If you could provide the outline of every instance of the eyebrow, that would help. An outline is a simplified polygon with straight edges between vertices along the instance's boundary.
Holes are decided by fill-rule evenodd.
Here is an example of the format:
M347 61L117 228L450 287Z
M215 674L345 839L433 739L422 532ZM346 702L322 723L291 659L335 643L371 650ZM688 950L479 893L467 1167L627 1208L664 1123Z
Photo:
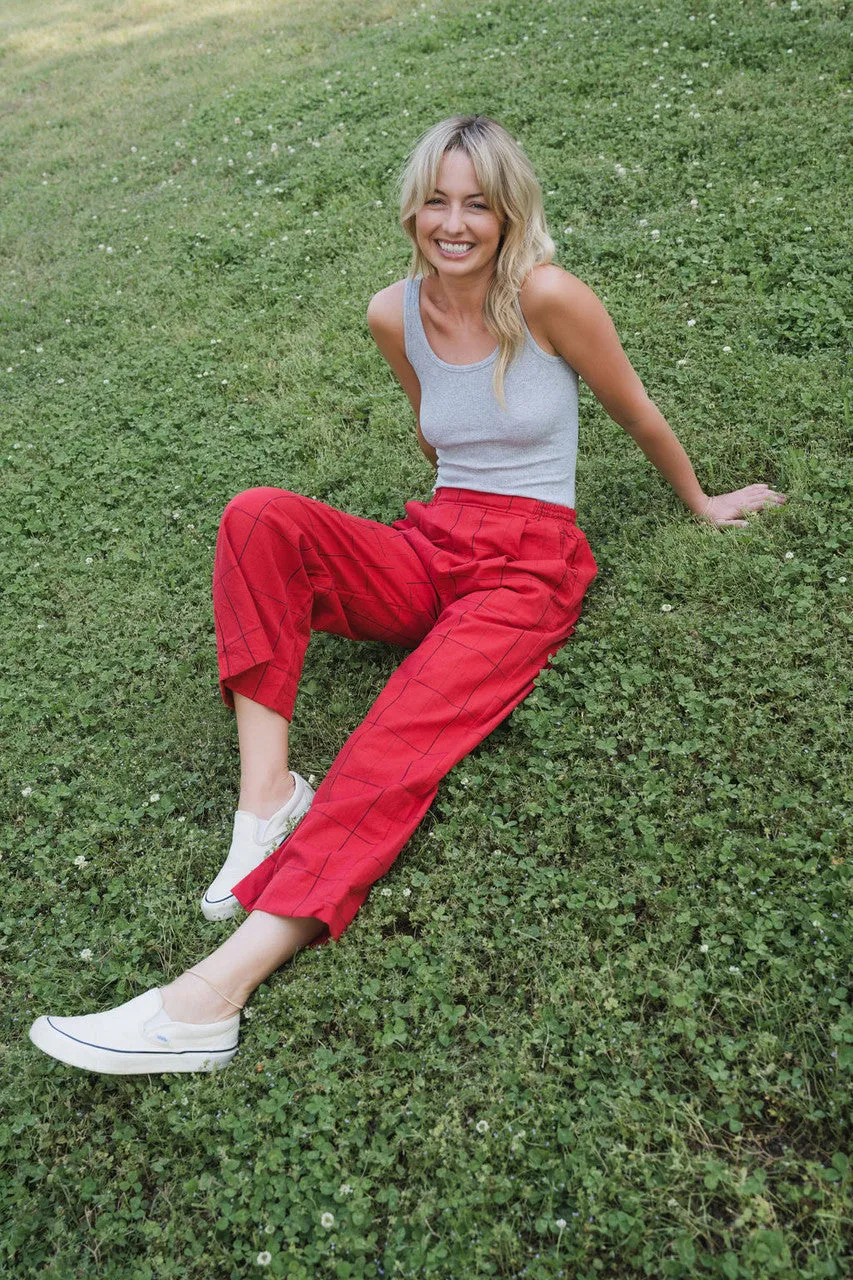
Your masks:
M474 193L471 193L467 196L463 198L468 199L478 196L482 196L485 194L479 191ZM436 187L435 186L434 191L439 194L444 195L447 193Z

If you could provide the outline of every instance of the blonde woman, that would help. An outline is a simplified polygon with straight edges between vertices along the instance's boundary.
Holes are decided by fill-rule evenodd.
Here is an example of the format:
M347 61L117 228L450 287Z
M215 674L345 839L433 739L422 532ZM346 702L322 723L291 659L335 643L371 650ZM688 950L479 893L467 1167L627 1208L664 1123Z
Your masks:
M405 502L405 515L386 526L287 490L261 487L236 496L223 513L215 559L214 600L222 697L235 710L241 756L241 785L230 853L200 902L207 918L226 919L242 905L250 914L221 946L163 988L153 988L116 1009L90 1015L38 1018L29 1034L39 1049L74 1066L111 1074L209 1070L226 1065L237 1051L240 1011L252 991L298 950L340 939L377 879L387 872L425 814L443 777L532 691L535 678L571 635L597 566L574 517L579 375L697 517L716 526L743 525L747 514L786 499L762 482L718 497L705 493L684 450L634 372L598 296L576 277L553 263L539 183L527 157L503 126L484 116L457 116L436 124L419 139L400 178L401 224L413 245L409 274L373 295L366 314L371 333L413 405L419 446L438 474L430 500ZM312 629L410 649L316 791L288 766L288 735L305 651Z

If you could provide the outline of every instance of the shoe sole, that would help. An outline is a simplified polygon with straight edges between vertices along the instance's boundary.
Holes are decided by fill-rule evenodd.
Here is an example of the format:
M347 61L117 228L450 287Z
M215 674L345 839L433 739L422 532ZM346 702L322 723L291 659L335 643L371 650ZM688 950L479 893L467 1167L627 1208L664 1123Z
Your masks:
M241 904L233 895L221 902L215 903L209 902L205 896L200 903L202 913L207 920L214 922L233 918Z
M116 1050L78 1040L53 1027L48 1016L42 1016L35 1021L29 1031L29 1037L33 1044L48 1055L71 1066L86 1070L115 1075L184 1072L211 1072L227 1066L236 1054L238 1046L224 1050L186 1050L166 1053L162 1051Z

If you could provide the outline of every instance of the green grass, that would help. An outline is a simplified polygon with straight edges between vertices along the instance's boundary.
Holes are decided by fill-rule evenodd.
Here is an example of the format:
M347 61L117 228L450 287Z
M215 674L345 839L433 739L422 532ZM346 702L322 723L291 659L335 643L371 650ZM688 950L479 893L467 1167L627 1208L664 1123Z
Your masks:
M0 1275L127 1278L310 1277L846 1277L853 1269L851 903L849 776L850 406L849 9L828 0L688 6L600 0L593 5L338 2L149 4L9 0L3 7L2 431L4 560L0 669L4 733L2 1198ZM540 173L559 260L605 298L630 359L713 492L764 480L790 495L786 507L724 534L700 527L584 387L577 509L601 568L576 633L523 705L445 779L428 817L338 944L300 953L257 992L236 1061L216 1077L106 1078L76 1072L37 1054L25 1036L34 1015L105 1008L173 975L229 932L203 922L196 901L225 854L238 764L233 722L219 702L209 588L213 540L225 501L249 484L278 484L387 522L433 487L405 397L374 346L364 319L370 294L405 273L409 255L393 201L393 178L420 130L457 110L493 114L517 135ZM321 777L400 659L400 650L313 637L291 734L293 767Z

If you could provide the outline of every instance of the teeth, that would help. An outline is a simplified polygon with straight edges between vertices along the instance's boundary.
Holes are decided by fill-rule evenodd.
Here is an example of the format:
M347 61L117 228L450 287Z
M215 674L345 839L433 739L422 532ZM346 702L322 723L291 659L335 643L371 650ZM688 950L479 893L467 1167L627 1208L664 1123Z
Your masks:
M438 241L441 248L446 252L460 254L467 252L474 245L468 244L461 245Z

